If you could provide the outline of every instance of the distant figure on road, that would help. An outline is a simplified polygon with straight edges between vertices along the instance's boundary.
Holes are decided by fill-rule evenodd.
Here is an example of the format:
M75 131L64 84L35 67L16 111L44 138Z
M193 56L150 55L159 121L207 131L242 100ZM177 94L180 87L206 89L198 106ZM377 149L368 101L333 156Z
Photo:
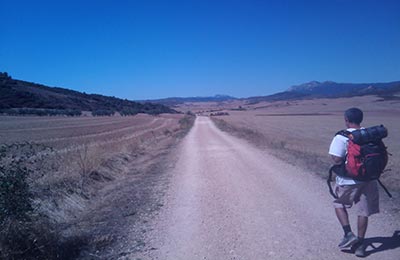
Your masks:
M373 214L379 213L379 194L376 180L368 181L360 181L338 175L336 178L336 184L334 190L338 198L333 201L336 215L344 231L344 237L338 246L341 250L355 248L355 252L356 256L363 257L366 255L366 246L364 243L364 238L367 230L368 222L368 217ZM342 135L336 135L333 139L330 145L329 152L335 164L340 164L344 163L347 150L348 138ZM357 108L350 108L344 112L345 123L347 131L351 132L361 128L360 125L363 119L363 112ZM352 232L349 221L349 217L347 209L353 206L353 203L358 211L358 237Z

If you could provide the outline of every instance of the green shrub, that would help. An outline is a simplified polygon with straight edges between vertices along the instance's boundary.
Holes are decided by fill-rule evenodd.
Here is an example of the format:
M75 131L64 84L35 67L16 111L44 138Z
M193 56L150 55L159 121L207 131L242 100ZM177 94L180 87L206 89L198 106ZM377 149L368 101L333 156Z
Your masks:
M92 116L110 116L114 115L115 112L110 110L100 109L98 110L96 110L92 111Z
M82 114L81 110L75 109L51 109L31 108L9 108L5 109L0 109L0 113L3 113L9 115L26 115L47 116L56 116L60 115L69 116L81 116Z
M127 108L123 108L120 112L121 115L124 116L128 116L135 115L139 113L139 110L134 108L129 108L129 107Z
M31 203L31 194L29 190L29 186L27 182L27 177L31 171L20 164L19 160L12 160L9 165L5 166L0 166L0 225L8 218L19 220L29 220L28 214L33 210Z

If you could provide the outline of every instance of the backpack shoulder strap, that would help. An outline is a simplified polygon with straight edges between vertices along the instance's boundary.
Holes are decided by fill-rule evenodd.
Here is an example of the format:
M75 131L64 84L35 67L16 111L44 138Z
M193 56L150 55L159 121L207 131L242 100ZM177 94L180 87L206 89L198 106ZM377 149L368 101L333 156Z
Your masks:
M341 135L345 137L349 138L349 135L352 133L349 131L345 130L341 130L339 131L334 135L336 136L337 135Z
M332 178L334 167L338 167L334 165L329 169L329 175L327 181L327 186L328 184L329 191L333 198L337 199L338 197L334 192L332 188L331 181L332 183Z

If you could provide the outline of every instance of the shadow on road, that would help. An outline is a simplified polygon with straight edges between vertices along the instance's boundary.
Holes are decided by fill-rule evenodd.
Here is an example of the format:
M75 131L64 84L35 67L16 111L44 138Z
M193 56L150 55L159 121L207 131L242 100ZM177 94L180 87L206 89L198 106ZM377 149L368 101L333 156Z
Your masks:
M398 248L400 248L400 230L396 230L391 237L374 237L365 239L364 243L366 244L366 253L365 257L369 256L369 255L377 253L388 250L392 250ZM343 250L342 252L352 254L354 254L355 249L353 246L351 249L347 250Z
M400 230L398 230L394 232L392 237L374 237L365 239L366 246L367 245L368 245L367 250L366 252L367 256L384 251L399 248L400 246ZM370 249L372 246L372 250Z

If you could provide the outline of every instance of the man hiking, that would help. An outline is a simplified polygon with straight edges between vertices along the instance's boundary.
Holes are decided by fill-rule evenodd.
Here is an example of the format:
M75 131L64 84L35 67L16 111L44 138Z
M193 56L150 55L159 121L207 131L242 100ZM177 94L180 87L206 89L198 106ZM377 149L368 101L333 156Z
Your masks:
M355 256L362 257L366 256L366 246L364 243L364 238L367 230L368 222L368 217L373 214L379 213L379 194L376 180L368 181L361 181L350 178L337 175L334 191L338 198L333 201L336 215L344 231L344 237L338 246L341 250L355 248ZM329 152L335 164L340 164L344 163L347 150L348 138L338 133L333 139L330 145ZM350 108L344 112L345 123L347 131L351 132L361 128L360 125L363 119L363 112L357 108ZM347 209L354 205L357 210L358 216L358 228L357 236L352 232L349 221L349 217Z

